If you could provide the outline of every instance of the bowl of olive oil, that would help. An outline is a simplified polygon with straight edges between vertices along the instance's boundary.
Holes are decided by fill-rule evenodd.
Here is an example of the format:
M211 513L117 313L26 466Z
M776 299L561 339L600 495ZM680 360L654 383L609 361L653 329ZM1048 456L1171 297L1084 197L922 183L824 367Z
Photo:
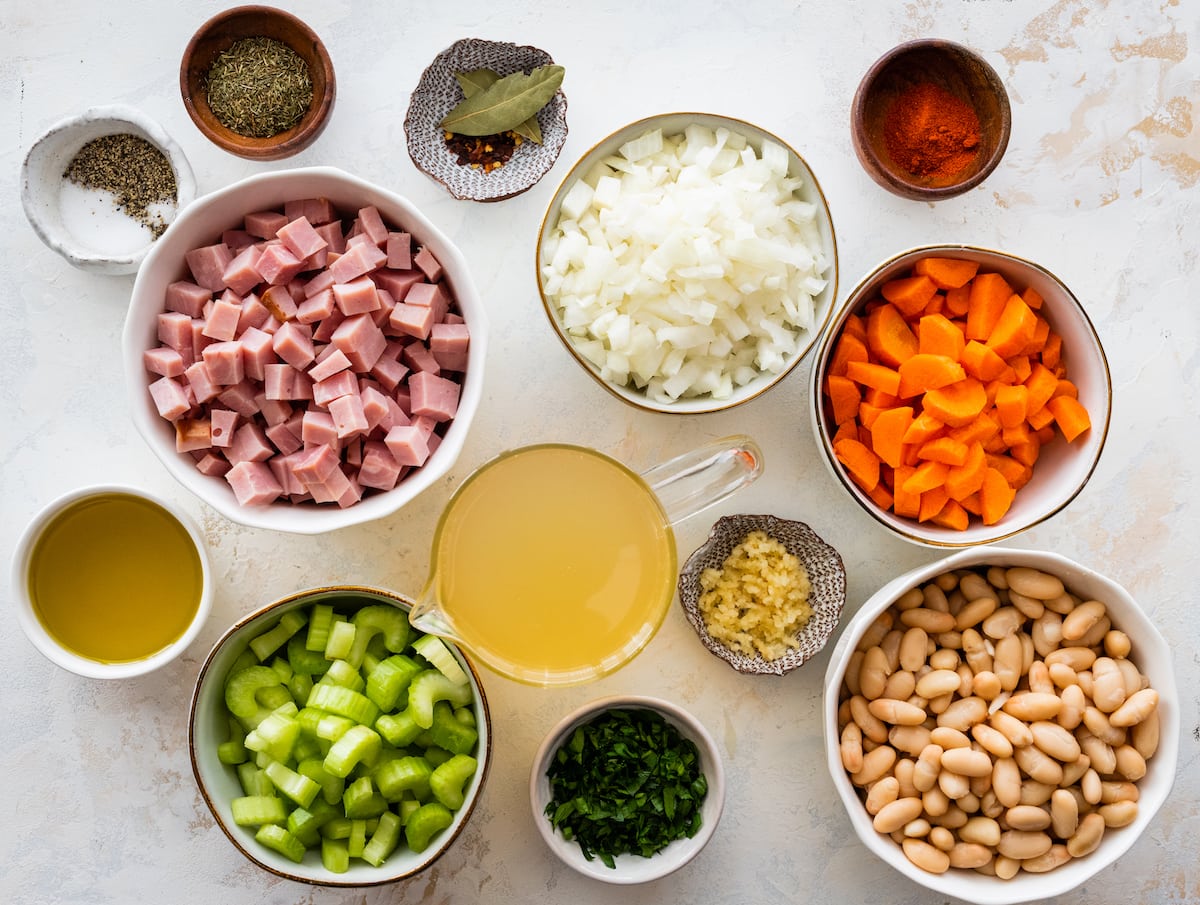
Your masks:
M58 666L89 678L124 678L148 673L174 659L195 639L211 608L212 590L207 556L200 533L187 515L169 503L132 487L105 485L79 489L56 499L32 520L17 544L11 574L21 627L38 651Z

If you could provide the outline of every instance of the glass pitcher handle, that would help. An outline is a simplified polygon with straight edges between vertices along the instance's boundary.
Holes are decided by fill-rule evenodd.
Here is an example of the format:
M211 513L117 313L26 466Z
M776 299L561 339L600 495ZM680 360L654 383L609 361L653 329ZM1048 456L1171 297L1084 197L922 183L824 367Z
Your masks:
M761 449L749 436L735 435L714 441L644 471L641 476L657 495L671 523L675 524L717 503L758 478L762 473L764 465Z

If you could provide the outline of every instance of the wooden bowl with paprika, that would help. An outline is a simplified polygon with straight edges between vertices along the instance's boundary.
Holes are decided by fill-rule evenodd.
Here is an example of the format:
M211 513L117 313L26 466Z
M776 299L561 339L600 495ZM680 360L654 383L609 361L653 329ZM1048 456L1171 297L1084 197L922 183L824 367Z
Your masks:
M1011 128L1011 110L1006 90L995 70L978 54L962 45L938 39L922 39L898 45L875 62L865 75L855 95L850 114L854 149L864 169L881 187L908 199L933 201L956 196L980 184L994 170L1006 150Z

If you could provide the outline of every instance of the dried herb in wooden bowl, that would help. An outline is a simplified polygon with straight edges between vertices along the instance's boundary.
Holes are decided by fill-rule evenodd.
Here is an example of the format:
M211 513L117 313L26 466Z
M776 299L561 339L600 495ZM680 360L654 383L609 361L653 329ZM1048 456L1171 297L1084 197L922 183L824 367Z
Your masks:
M313 101L313 85L310 71L304 59L284 42L269 37L250 37L237 40L214 60L205 77L205 90L209 107L218 120L228 129L246 137L268 138L285 131L300 122Z

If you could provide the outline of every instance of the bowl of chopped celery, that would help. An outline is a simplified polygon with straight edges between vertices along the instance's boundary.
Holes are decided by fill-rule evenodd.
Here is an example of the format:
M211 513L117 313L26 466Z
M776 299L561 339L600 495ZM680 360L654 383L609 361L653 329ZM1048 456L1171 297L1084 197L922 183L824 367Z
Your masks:
M386 591L343 585L303 591L269 605L241 619L216 643L200 672L190 709L189 741L193 771L201 793L218 826L241 853L262 868L286 879L330 887L363 887L393 882L421 872L446 851L463 832L487 777L491 751L490 717L484 690L470 661L454 645L412 629L407 618L412 601Z
M658 698L623 694L594 700L566 715L545 737L532 762L529 791L534 821L550 850L567 865L584 876L614 884L627 885L657 880L681 868L699 854L713 834L722 813L725 793L724 770L715 741L700 721L679 706Z
M598 142L573 166L552 198L539 231L536 264L538 287L547 317L566 349L595 381L622 401L644 410L681 414L715 412L752 400L782 380L810 351L831 315L837 291L837 251L831 212L815 175L800 154L772 133L745 121L707 113L681 112L653 116L624 126Z

